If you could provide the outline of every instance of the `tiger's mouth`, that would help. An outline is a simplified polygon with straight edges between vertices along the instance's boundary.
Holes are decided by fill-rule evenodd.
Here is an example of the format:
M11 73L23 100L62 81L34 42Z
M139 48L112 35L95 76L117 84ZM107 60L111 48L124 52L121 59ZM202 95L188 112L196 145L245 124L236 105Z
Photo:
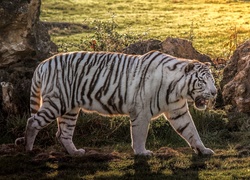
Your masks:
M194 104L197 109L201 109L202 110L206 109L207 104L208 106L209 101L210 100L202 96L199 96L195 98L194 103Z

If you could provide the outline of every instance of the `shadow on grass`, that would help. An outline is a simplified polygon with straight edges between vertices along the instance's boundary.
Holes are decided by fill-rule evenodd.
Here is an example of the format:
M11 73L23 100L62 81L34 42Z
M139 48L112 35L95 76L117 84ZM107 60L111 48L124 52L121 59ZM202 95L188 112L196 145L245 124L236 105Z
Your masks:
M193 154L192 158L191 159L191 164L188 166L180 166L178 160L174 158L169 161L166 160L166 161L161 164L161 167L155 168L153 164L150 164L153 162L149 162L150 158L150 157L135 156L134 161L134 167L135 173L133 177L135 179L145 179L143 180L152 179L177 179L194 180L199 179L199 171L202 170L206 169L206 164L205 162L211 157L200 156Z
M39 148L34 148L32 152L26 153L25 151L18 149L12 144L6 145L0 145L0 180L5 179L69 179L83 179L86 175L90 176L94 176L98 172L104 172L109 170L109 162L116 158L116 155L109 153L99 153L93 150L89 150L86 155L81 157L71 156L63 152L54 151L50 152L46 152Z
M207 168L205 162L210 158L201 156L194 155L191 157L189 156L170 149L164 149L164 151L169 153L156 153L153 157L137 156L132 157L127 154L122 154L113 152L111 153L100 153L94 150L87 150L85 155L81 157L73 157L68 155L64 152L53 151L48 152L41 149L34 149L34 151L30 153L26 153L21 150L16 149L14 145L0 145L0 180L3 179L141 179L145 180L150 179L180 179L191 180L199 179L199 172Z
M207 168L207 166L205 162L210 159L211 156L204 156L193 154L191 159L191 163L189 167L182 168L180 167L171 166L171 163L170 166L171 171L172 169L172 174L169 178L169 179L182 178L187 180L188 179L193 180L200 179L199 176L199 172Z
M142 178L142 176L146 178L151 176L155 174L151 172L151 168L148 162L148 161L150 158L151 157L143 156L135 156L134 159L134 165L133 165L135 173L134 174L134 178L138 179L141 178Z

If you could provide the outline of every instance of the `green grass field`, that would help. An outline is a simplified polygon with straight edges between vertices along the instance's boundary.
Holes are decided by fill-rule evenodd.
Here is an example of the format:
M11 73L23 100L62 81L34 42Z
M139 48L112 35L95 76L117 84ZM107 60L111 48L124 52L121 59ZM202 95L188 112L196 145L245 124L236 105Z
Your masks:
M191 40L195 48L201 52L206 54L214 58L218 57L223 58L227 58L232 52L236 45L242 42L250 37L250 4L249 0L242 1L230 0L192 0L188 1L180 0L158 0L154 1L148 0L130 0L126 1L118 0L99 1L89 0L42 0L41 20L51 22L66 22L81 23L90 26L92 22L96 20L101 21L110 21L113 17L118 26L119 33L132 34L139 34L147 38L154 38L162 40L169 36L183 38ZM61 31L52 35L53 40L57 43L81 43L80 39L85 39L94 31L88 30L80 30L73 34L69 34ZM78 50L76 47L71 49Z

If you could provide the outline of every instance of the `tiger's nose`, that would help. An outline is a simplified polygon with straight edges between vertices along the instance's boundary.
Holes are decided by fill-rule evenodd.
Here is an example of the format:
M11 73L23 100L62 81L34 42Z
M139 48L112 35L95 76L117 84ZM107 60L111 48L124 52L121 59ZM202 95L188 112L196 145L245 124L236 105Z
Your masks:
M211 93L212 96L216 96L217 94L217 90L212 90Z

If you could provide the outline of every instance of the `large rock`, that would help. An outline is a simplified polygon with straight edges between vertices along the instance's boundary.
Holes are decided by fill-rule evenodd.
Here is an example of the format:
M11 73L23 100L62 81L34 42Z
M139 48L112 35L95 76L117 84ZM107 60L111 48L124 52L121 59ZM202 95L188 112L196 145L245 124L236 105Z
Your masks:
M29 106L29 92L31 79L33 72L39 61L44 59L50 56L58 50L55 44L51 42L48 32L43 23L39 21L41 0L0 0L0 15L1 19L0 24L0 80L2 87L0 90L0 116L2 117L3 113L7 115L9 113L18 113L23 114L24 112L28 112ZM0 124L5 124L6 122L0 118ZM11 82L13 86L7 83L4 84L3 81L7 82Z
M161 41L153 39L149 39L151 40L139 41L137 42L129 45L129 46L125 48L123 52L129 54L134 54L141 55L153 50L160 50L161 46Z
M161 43L161 51L163 52L171 55L177 57L189 59L194 59L198 60L202 62L208 62L212 63L211 58L208 56L200 53L193 47L192 42L189 41L184 39L168 37L168 38Z
M225 104L229 104L233 106L233 109L242 112L246 113L250 113L250 40L249 40L237 47L224 70L223 74L223 78L221 82L221 86L223 91L222 93Z
M9 67L14 64L18 71L23 69L19 67L27 67L19 62L29 63L23 61L28 61L40 59L43 59L51 55L51 52L57 51L57 48L55 44L51 42L47 30L43 24L39 20L41 0L0 0L0 15L1 19L0 24L0 68ZM16 64L18 61L19 65Z
M152 39L144 41L140 41L130 45L129 46L125 48L123 52L129 54L137 54L141 55L146 53L152 50L158 50L165 53L176 57L190 59L194 59L198 60L202 62L208 62L212 63L211 58L208 56L200 53L196 50L194 48L191 42L187 40L178 38L173 38L169 37L165 39L167 40L162 41L162 42L158 40Z

